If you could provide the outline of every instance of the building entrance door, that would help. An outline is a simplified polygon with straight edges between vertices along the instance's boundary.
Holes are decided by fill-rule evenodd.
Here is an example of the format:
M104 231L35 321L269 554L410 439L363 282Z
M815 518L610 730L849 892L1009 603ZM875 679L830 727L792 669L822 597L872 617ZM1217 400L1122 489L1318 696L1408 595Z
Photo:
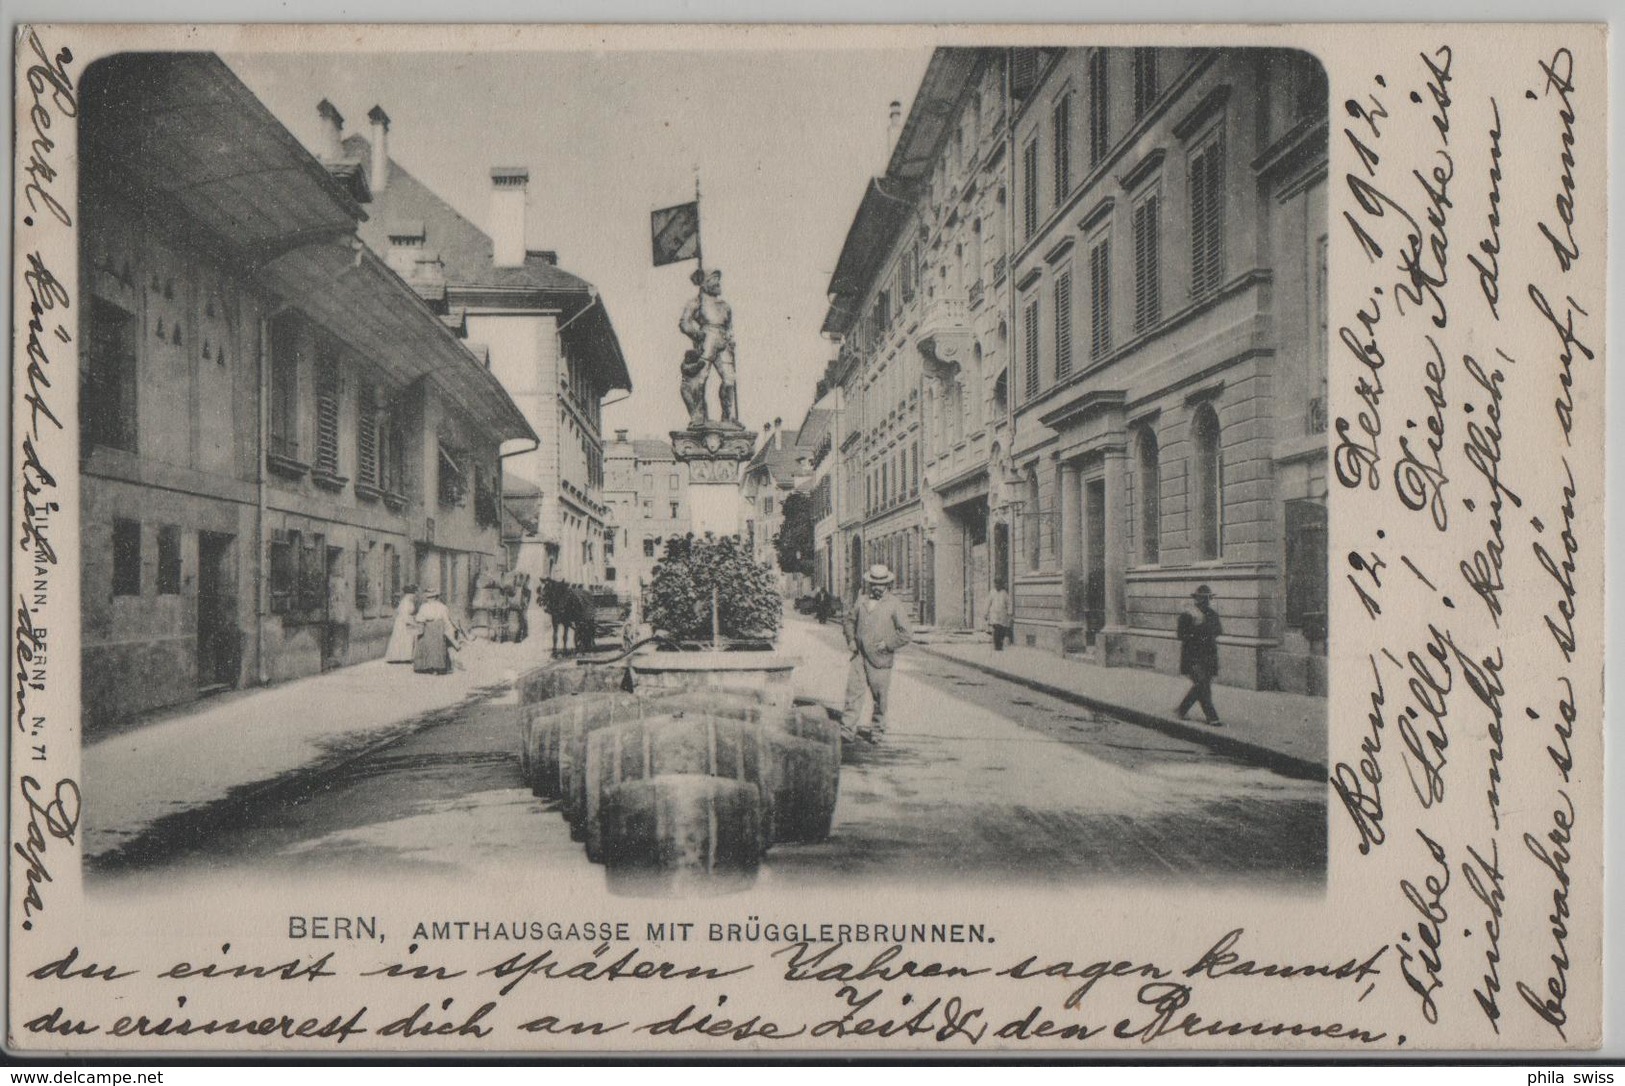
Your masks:
M234 687L237 683L240 652L236 615L236 565L234 535L201 531L198 536L198 566L196 607L197 639L197 682L200 689Z
M1085 613L1087 643L1093 646L1097 632L1105 625L1105 591L1106 587L1105 524L1106 508L1104 479L1091 479L1085 485L1086 557Z

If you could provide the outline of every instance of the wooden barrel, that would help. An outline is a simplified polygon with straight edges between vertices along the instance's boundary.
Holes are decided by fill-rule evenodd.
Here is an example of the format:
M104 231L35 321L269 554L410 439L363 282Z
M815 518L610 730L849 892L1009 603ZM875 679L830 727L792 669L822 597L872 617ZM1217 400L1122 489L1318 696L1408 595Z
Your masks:
M520 705L528 705L574 694L608 692L626 689L627 672L624 664L579 665L571 662L549 664L520 674L517 684Z
M546 798L561 797L561 781L567 778L561 773L564 734L576 732L580 719L631 695L611 692L572 695L520 707L521 764L529 767L529 784L534 794Z
M684 696L681 692L666 692L672 696L659 696L642 701L639 718L591 731L585 738L581 826L589 858L599 863L603 856L604 824L602 816L606 793L629 780L649 779L663 775L700 774L743 781L763 792L763 806L770 802L762 782L766 765L758 705L744 699ZM768 821L764 818L759 826L764 835L758 847L766 849Z
M772 841L805 843L826 840L831 830L838 793L841 743L839 727L822 708L798 706L788 714L783 727L764 730L769 765L765 787L772 797L768 807Z
M607 884L613 893L643 896L694 896L736 892L753 884L760 861L761 797L755 784L704 774L665 774L646 779L628 780L605 792L602 816Z

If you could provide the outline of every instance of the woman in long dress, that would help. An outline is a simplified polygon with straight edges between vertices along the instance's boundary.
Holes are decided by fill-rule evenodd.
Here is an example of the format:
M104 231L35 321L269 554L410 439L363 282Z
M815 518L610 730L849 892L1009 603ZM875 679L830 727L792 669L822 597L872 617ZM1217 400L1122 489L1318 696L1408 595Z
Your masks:
M416 616L418 631L413 664L416 673L448 674L452 667L451 647L454 642L456 628L449 611L437 592L431 591L426 594Z
M391 635L387 646L385 659L389 663L413 663L417 629L415 615L417 608L416 586L407 586L397 606Z

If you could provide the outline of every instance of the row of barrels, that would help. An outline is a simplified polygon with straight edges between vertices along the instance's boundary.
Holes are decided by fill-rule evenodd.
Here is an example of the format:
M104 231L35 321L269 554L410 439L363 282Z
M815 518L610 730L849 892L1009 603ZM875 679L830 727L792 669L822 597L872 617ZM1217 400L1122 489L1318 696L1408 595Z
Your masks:
M731 892L753 883L762 855L774 843L820 841L830 833L838 789L841 738L837 727L820 708L781 705L759 689L624 688L624 669L611 667L551 668L527 677L521 689L520 756L522 776L535 795L554 800L592 861L603 863L613 892L682 896Z

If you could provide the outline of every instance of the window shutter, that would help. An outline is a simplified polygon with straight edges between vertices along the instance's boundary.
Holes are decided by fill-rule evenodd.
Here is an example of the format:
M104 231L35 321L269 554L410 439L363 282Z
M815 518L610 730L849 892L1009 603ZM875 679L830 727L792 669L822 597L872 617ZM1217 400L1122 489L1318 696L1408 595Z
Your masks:
M1072 273L1068 269L1057 278L1054 288L1055 330L1055 371L1057 380L1063 380L1071 373L1073 356L1072 301Z
M1091 166L1097 165L1105 156L1109 145L1109 89L1107 63L1107 54L1102 50L1097 50L1090 56L1089 65L1090 120L1090 152Z
M1039 219L1038 210L1039 191L1038 172L1038 146L1035 140L1026 145L1023 154L1023 173L1022 177L1023 193L1023 239L1029 239L1036 233Z
M1152 48L1137 48L1134 52L1133 60L1134 68L1134 109L1136 118L1143 116L1150 108L1158 93L1157 51Z
M380 424L376 388L369 384L360 388L358 414L357 451L357 472L359 481L369 485L379 484L378 461L378 429Z
M1067 93L1060 98L1053 111L1053 173L1055 202L1058 207L1065 199L1071 188L1070 169L1070 136L1071 120L1070 116L1071 94Z
M1160 291L1158 197L1152 194L1135 207L1133 217L1136 275L1135 332L1143 331L1153 326L1160 318Z
M1102 358L1111 350L1110 309L1110 245L1108 240L1102 240L1090 250L1091 329L1091 352L1094 359Z
M1191 160L1192 277L1192 292L1195 297L1204 297L1219 288L1223 273L1223 196L1222 141L1214 139Z
M337 476L339 463L339 418L340 390L338 376L329 363L323 367L317 391L317 429L316 470Z
M1028 399L1034 398L1038 394L1039 378L1039 316L1038 303L1036 299L1028 304L1025 313L1024 329L1025 337L1025 391Z
M1037 48L1017 48L1012 51L1011 68L1011 85L1013 97L1019 100L1025 99L1032 91L1037 81L1040 53Z

